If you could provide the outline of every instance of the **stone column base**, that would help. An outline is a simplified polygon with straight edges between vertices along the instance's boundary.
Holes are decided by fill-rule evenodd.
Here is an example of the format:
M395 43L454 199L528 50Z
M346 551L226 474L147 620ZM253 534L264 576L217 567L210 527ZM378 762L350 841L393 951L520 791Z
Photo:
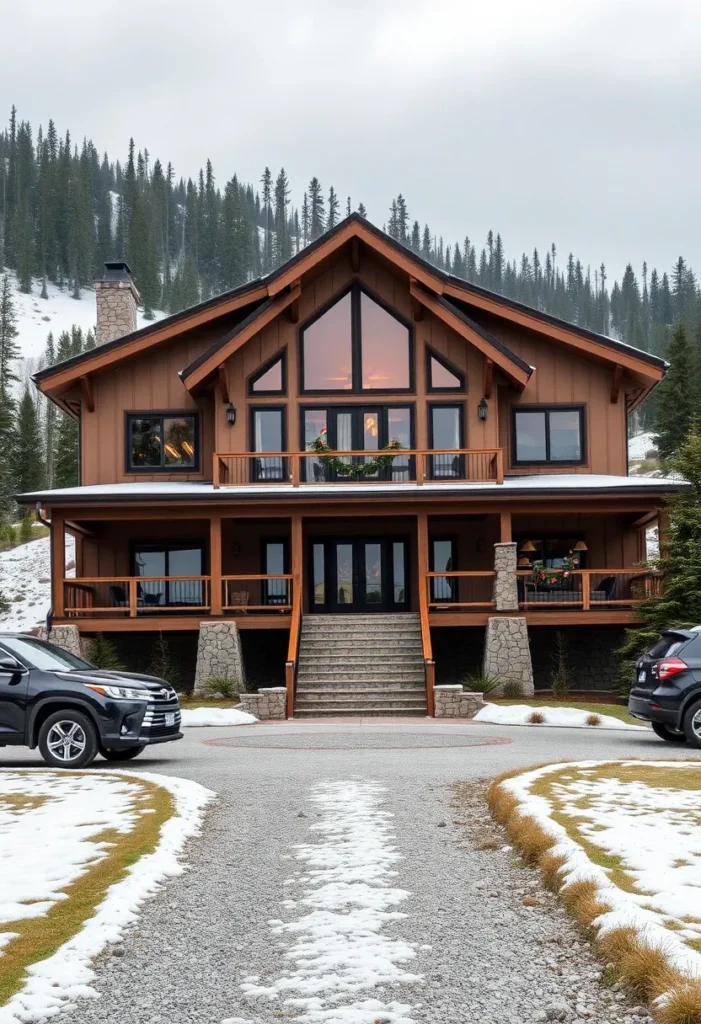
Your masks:
M237 709L254 715L261 720L286 720L286 690L283 686L275 688L260 688L256 694L244 693L240 695L240 703Z
M453 685L438 685L434 687L434 717L439 718L444 717L473 718L484 705L483 694L464 691L460 684Z
M38 635L39 639L46 640L79 657L83 657L82 645L78 627L74 625L56 625L47 635L47 629L43 627L39 630Z
M207 622L200 622L195 680L193 694L201 694L205 692L209 680L219 677L229 677L241 691L245 688L245 675L239 631L234 621L223 621Z
M511 681L519 683L522 687L524 696L534 695L533 673L526 621L525 617L492 617L488 619L485 642L483 672L485 676L497 677L502 684Z

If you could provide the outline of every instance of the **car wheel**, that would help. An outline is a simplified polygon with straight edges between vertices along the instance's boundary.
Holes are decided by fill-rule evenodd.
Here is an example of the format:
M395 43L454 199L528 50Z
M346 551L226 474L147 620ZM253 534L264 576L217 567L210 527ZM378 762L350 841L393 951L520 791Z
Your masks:
M687 740L690 745L697 748L701 748L701 701L696 701L685 711L683 722L685 735Z
M110 761L127 761L135 758L143 752L146 746L146 744L126 748L116 749L111 749L100 747L100 753L103 758Z
M87 767L95 758L98 751L98 745L96 729L89 717L82 712L66 709L50 715L42 725L39 734L39 748L44 761L53 767L73 769Z
M663 723L653 723L651 725L654 732L658 737L668 742L677 743L686 743L687 739L685 733L681 730L675 729Z

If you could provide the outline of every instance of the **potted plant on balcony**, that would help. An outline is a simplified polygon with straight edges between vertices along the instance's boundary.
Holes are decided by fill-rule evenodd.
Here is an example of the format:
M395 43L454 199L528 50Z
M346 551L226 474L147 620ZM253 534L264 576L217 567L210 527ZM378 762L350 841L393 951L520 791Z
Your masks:
M309 450L318 453L320 457L319 461L323 467L327 479L337 477L354 479L367 478L378 476L381 472L390 468L396 455L403 447L399 439L393 438L385 448L372 458L366 456L362 462L350 462L334 453L327 441L327 432L324 427L318 437L309 443Z
M531 580L536 590L547 591L564 589L567 584L573 570L577 568L571 550L566 558L562 558L562 565L557 567L547 567L543 561L535 561L531 568Z

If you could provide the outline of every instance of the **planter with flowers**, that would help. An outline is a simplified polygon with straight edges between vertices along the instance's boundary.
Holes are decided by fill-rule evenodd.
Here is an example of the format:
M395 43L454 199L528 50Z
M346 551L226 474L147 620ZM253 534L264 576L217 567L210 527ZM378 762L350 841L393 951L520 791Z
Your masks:
M541 561L534 562L531 569L531 581L534 585L536 590L542 591L561 590L572 586L574 582L571 578L571 574L577 567L571 551L568 556L562 560L562 565L556 568L547 566Z

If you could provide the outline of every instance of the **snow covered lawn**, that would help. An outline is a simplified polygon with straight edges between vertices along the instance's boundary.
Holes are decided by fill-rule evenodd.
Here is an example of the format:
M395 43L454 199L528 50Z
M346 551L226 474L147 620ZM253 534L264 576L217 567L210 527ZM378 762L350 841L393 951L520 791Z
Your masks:
M234 708L221 708L201 707L203 708L181 709L181 727L239 726L253 724L259 720L253 715Z
M0 553L0 592L10 601L10 610L6 613L0 613L0 630L17 631L26 631L45 622L51 601L50 588L50 537L43 537ZM74 567L66 570L66 577L74 576L75 543L73 537L66 534L66 564Z
M627 723L613 716L571 707L519 705L500 705L488 703L477 714L473 720L501 725L530 726L537 727L550 726L570 728L585 728L639 730L646 731L646 727ZM533 722L534 713L537 719Z
M97 996L90 984L93 974L90 961L109 943L118 942L126 926L135 920L142 901L158 889L161 880L184 871L180 858L186 838L198 832L205 807L214 794L190 780L147 774L103 772L67 772L41 770L0 770L0 1024L17 1024L43 1020L73 1006L77 998Z
M516 845L552 879L564 902L603 946L606 956L617 962L616 950L620 950L623 975L631 941L643 947L643 956L649 959L647 996L653 1001L680 986L699 1000L696 1017L673 1016L674 998L664 997L666 1020L701 1020L701 762L583 761L542 767L496 782L490 790L490 806L506 825ZM659 971L649 952L658 950L666 969Z

